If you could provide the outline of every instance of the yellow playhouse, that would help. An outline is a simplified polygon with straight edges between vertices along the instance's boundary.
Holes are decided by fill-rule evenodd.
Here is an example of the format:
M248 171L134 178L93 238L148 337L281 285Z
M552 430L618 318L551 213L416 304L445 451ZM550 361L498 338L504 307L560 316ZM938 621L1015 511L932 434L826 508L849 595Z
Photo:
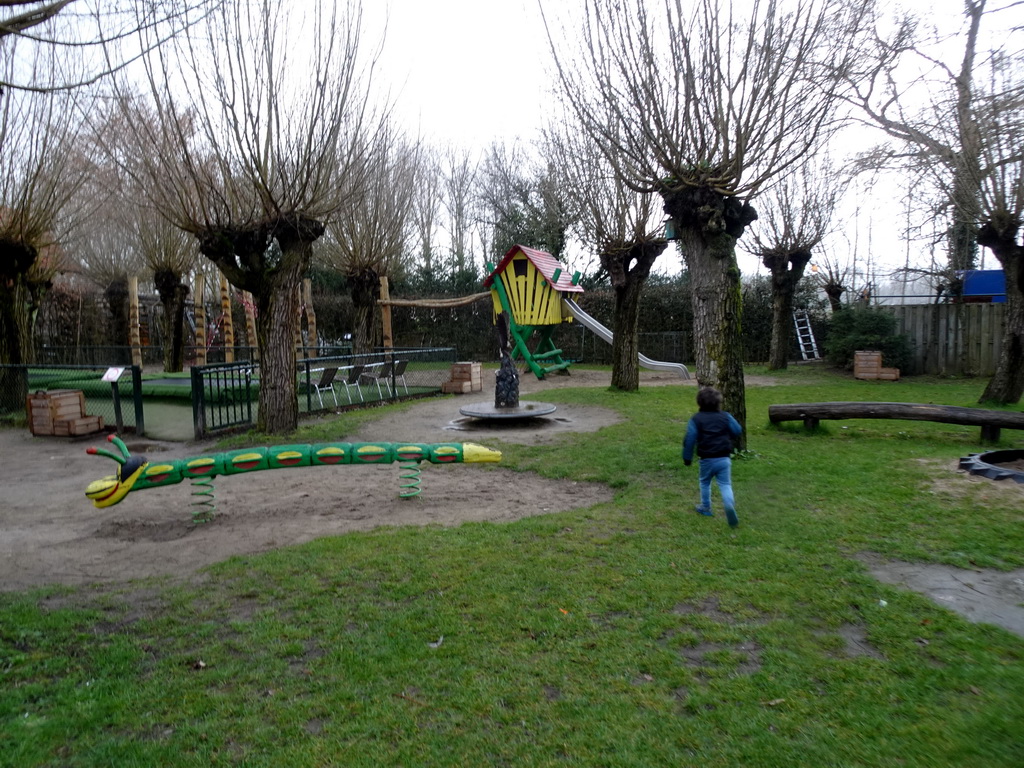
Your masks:
M543 378L546 373L567 368L571 364L561 358L562 350L556 348L550 336L561 323L573 321L572 315L563 312L562 294L583 293L583 288L579 286L580 272L570 275L564 271L563 265L549 253L520 245L514 245L497 265L487 265L489 272L483 283L491 292L495 315L505 311L510 319L509 325L513 343L512 357L523 359L538 378ZM529 350L528 342L536 330L539 339L534 351Z

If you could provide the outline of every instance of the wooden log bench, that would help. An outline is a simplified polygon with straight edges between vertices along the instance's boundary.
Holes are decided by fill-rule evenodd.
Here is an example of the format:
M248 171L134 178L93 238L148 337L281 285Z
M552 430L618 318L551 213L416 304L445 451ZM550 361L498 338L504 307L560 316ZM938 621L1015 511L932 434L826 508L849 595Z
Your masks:
M820 402L812 403L769 405L769 420L773 425L786 421L803 421L805 428L812 429L817 427L820 420L865 419L894 419L927 421L981 427L981 442L998 442L1001 428L1024 429L1024 412L1010 412L941 405L891 402Z

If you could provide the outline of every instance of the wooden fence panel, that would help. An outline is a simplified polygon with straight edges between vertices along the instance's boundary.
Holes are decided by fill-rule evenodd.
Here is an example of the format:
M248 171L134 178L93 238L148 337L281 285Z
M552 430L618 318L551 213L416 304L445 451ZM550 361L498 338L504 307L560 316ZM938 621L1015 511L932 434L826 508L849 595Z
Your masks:
M913 350L912 370L903 373L910 374L973 376L988 377L994 375L1001 349L1004 324L1005 304L999 303L977 304L884 305L880 308L893 314L897 321L897 332L908 336Z

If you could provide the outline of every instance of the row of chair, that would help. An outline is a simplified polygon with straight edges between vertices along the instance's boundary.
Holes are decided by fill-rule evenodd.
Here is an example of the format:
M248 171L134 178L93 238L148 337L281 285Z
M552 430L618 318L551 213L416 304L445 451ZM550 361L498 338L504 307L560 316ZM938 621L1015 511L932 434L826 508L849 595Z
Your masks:
M408 360L401 360L394 362L386 362L381 366L373 368L366 365L355 365L345 368L345 377L337 378L341 367L324 367L318 381L310 381L310 386L316 393L322 409L324 407L323 392L330 391L336 406L340 405L334 388L335 384L343 385L350 404L354 403L351 389L355 388L361 402L365 402L361 386L376 384L379 399L383 399L382 381L387 390L389 398L392 394L392 380L397 390L398 382L403 386L405 394L409 392L405 376Z

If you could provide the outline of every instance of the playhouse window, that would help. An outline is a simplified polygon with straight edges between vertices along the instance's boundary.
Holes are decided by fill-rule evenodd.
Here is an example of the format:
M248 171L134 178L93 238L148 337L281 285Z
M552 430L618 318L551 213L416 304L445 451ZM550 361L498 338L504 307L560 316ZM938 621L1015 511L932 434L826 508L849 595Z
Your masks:
M513 259L512 264L514 277L527 277L528 260L524 258L522 259Z

